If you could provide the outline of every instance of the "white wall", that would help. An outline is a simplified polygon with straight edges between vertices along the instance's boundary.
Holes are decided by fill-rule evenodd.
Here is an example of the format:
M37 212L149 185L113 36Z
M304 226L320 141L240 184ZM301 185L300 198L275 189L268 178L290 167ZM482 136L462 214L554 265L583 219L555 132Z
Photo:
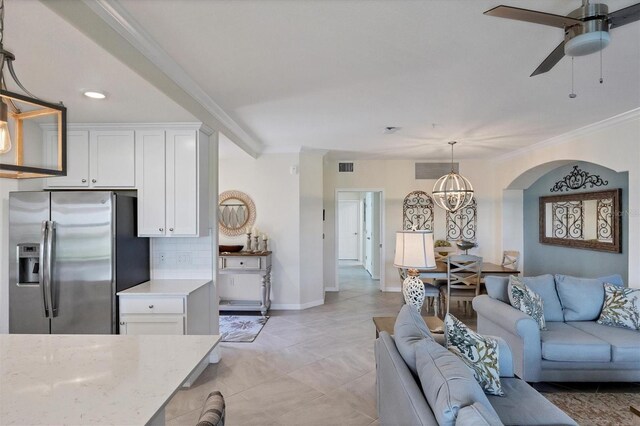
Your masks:
M631 260L640 258L640 109L636 109L604 121L553 139L503 157L496 160L496 188L511 190L505 194L504 202L501 198L496 212L503 225L496 235L495 245L499 248L509 249L506 245L512 241L515 245L521 236L507 234L508 230L522 229L522 203L515 203L520 196L516 193L530 186L535 180L560 164L572 161L585 161L601 165L620 172L627 171L629 180L629 210L622 213L628 216L629 234L621 237L629 240L629 269L628 274L630 287L640 287L640 263Z
M383 266L385 282L382 282L382 288L389 291L398 291L401 285L396 268L392 267L395 247L395 232L402 229L402 204L405 196L416 189L430 193L435 180L416 180L414 164L418 161L425 162L424 158L414 160L357 160L354 173L338 173L337 161L325 160L324 179L324 204L327 214L324 228L325 236L324 252L325 264L324 270L325 288L335 287L336 268L335 243L335 189L356 190L383 190L384 218L384 235L382 235L385 261ZM478 207L478 219L477 238L479 247L469 252L483 256L488 261L500 261L495 242L496 225L495 209L499 191L493 186L494 168L490 161L482 160L460 160L460 173L467 177L474 186ZM445 238L445 212L435 207L435 238Z
M300 278L300 177L297 173L291 174L291 166L299 166L299 154L266 154L256 159L249 157L221 159L219 171L219 192L230 190L239 190L249 195L256 205L256 228L269 235L269 248L273 251L272 262L272 309L298 308L301 303ZM234 276L234 286L229 285L232 277L220 275L218 292L223 297L245 298L249 297L259 299L259 277L250 275ZM220 234L220 244L245 244L245 236L229 237Z

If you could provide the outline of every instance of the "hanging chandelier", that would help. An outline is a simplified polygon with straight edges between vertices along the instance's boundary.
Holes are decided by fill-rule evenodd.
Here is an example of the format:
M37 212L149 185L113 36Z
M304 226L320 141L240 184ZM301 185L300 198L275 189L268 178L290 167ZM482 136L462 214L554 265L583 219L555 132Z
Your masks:
M434 185L432 195L434 202L441 208L450 212L454 212L464 207L470 203L473 198L474 192L473 188L469 180L454 171L453 152L453 147L458 142L452 141L447 143L451 146L451 172L438 179Z
M13 66L15 55L4 49L4 15L5 9L4 0L0 0L0 178L36 178L66 175L66 108L61 102L57 104L44 101L29 92L19 80ZM7 90L6 70L11 79L23 93L17 93Z

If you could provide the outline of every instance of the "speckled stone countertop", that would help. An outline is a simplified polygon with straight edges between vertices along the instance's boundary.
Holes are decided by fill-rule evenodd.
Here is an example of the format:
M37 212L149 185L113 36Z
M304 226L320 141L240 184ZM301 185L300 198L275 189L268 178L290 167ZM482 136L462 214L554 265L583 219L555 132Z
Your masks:
M211 282L211 279L155 279L140 284L117 293L118 296L143 296L147 295L162 296L186 296L201 287Z
M45 424L144 425L161 412L168 401L190 374L218 343L221 336L213 335L168 336L148 335L0 335L0 425L18 424L23 425Z

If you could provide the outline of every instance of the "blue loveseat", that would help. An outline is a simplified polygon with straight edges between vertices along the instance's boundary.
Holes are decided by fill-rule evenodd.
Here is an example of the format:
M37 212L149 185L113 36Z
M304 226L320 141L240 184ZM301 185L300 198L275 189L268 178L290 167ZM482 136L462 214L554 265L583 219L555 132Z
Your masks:
M552 381L561 382L640 382L640 331L602 325L596 323L604 302L604 282L622 286L622 280L619 275L590 279L559 275L543 275L535 277L525 277L523 282L542 298L547 331L542 331L531 317L510 306L507 292L508 278L504 277L490 276L485 279L488 294L474 298L473 306L478 315L478 332L502 337L509 345L513 354L515 375L528 382Z

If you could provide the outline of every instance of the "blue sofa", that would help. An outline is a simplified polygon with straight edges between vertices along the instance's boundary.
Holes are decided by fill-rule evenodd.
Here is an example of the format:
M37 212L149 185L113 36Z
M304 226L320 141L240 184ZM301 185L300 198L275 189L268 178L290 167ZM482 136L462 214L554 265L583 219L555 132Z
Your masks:
M511 350L503 339L497 338L499 345L499 367L504 396L485 395L468 368L457 356L443 348L444 335L430 334L423 320L413 307L406 305L401 309L396 322L393 337L383 330L375 343L377 383L377 405L380 424L405 426L438 425L435 413L446 413L456 418L445 424L466 425L577 425L571 418L524 381L514 377ZM454 379L447 384L451 392L449 403L456 407L454 411L437 404L431 404L427 401L441 391L442 376ZM474 410L478 406L487 416L483 422L469 416ZM439 364L425 375L422 369L426 364ZM464 381L465 369L472 379ZM423 345L425 340L429 340L430 346ZM450 412L457 411L457 417Z
M547 331L541 331L533 319L510 305L507 291L508 277L488 276L485 280L488 294L474 298L473 306L478 315L477 332L503 337L509 345L513 353L515 374L527 382L553 381L558 382L640 382L640 331L596 324L604 302L604 282L624 286L619 275L590 279L559 275L543 275L535 277L523 277L524 283L542 298Z

